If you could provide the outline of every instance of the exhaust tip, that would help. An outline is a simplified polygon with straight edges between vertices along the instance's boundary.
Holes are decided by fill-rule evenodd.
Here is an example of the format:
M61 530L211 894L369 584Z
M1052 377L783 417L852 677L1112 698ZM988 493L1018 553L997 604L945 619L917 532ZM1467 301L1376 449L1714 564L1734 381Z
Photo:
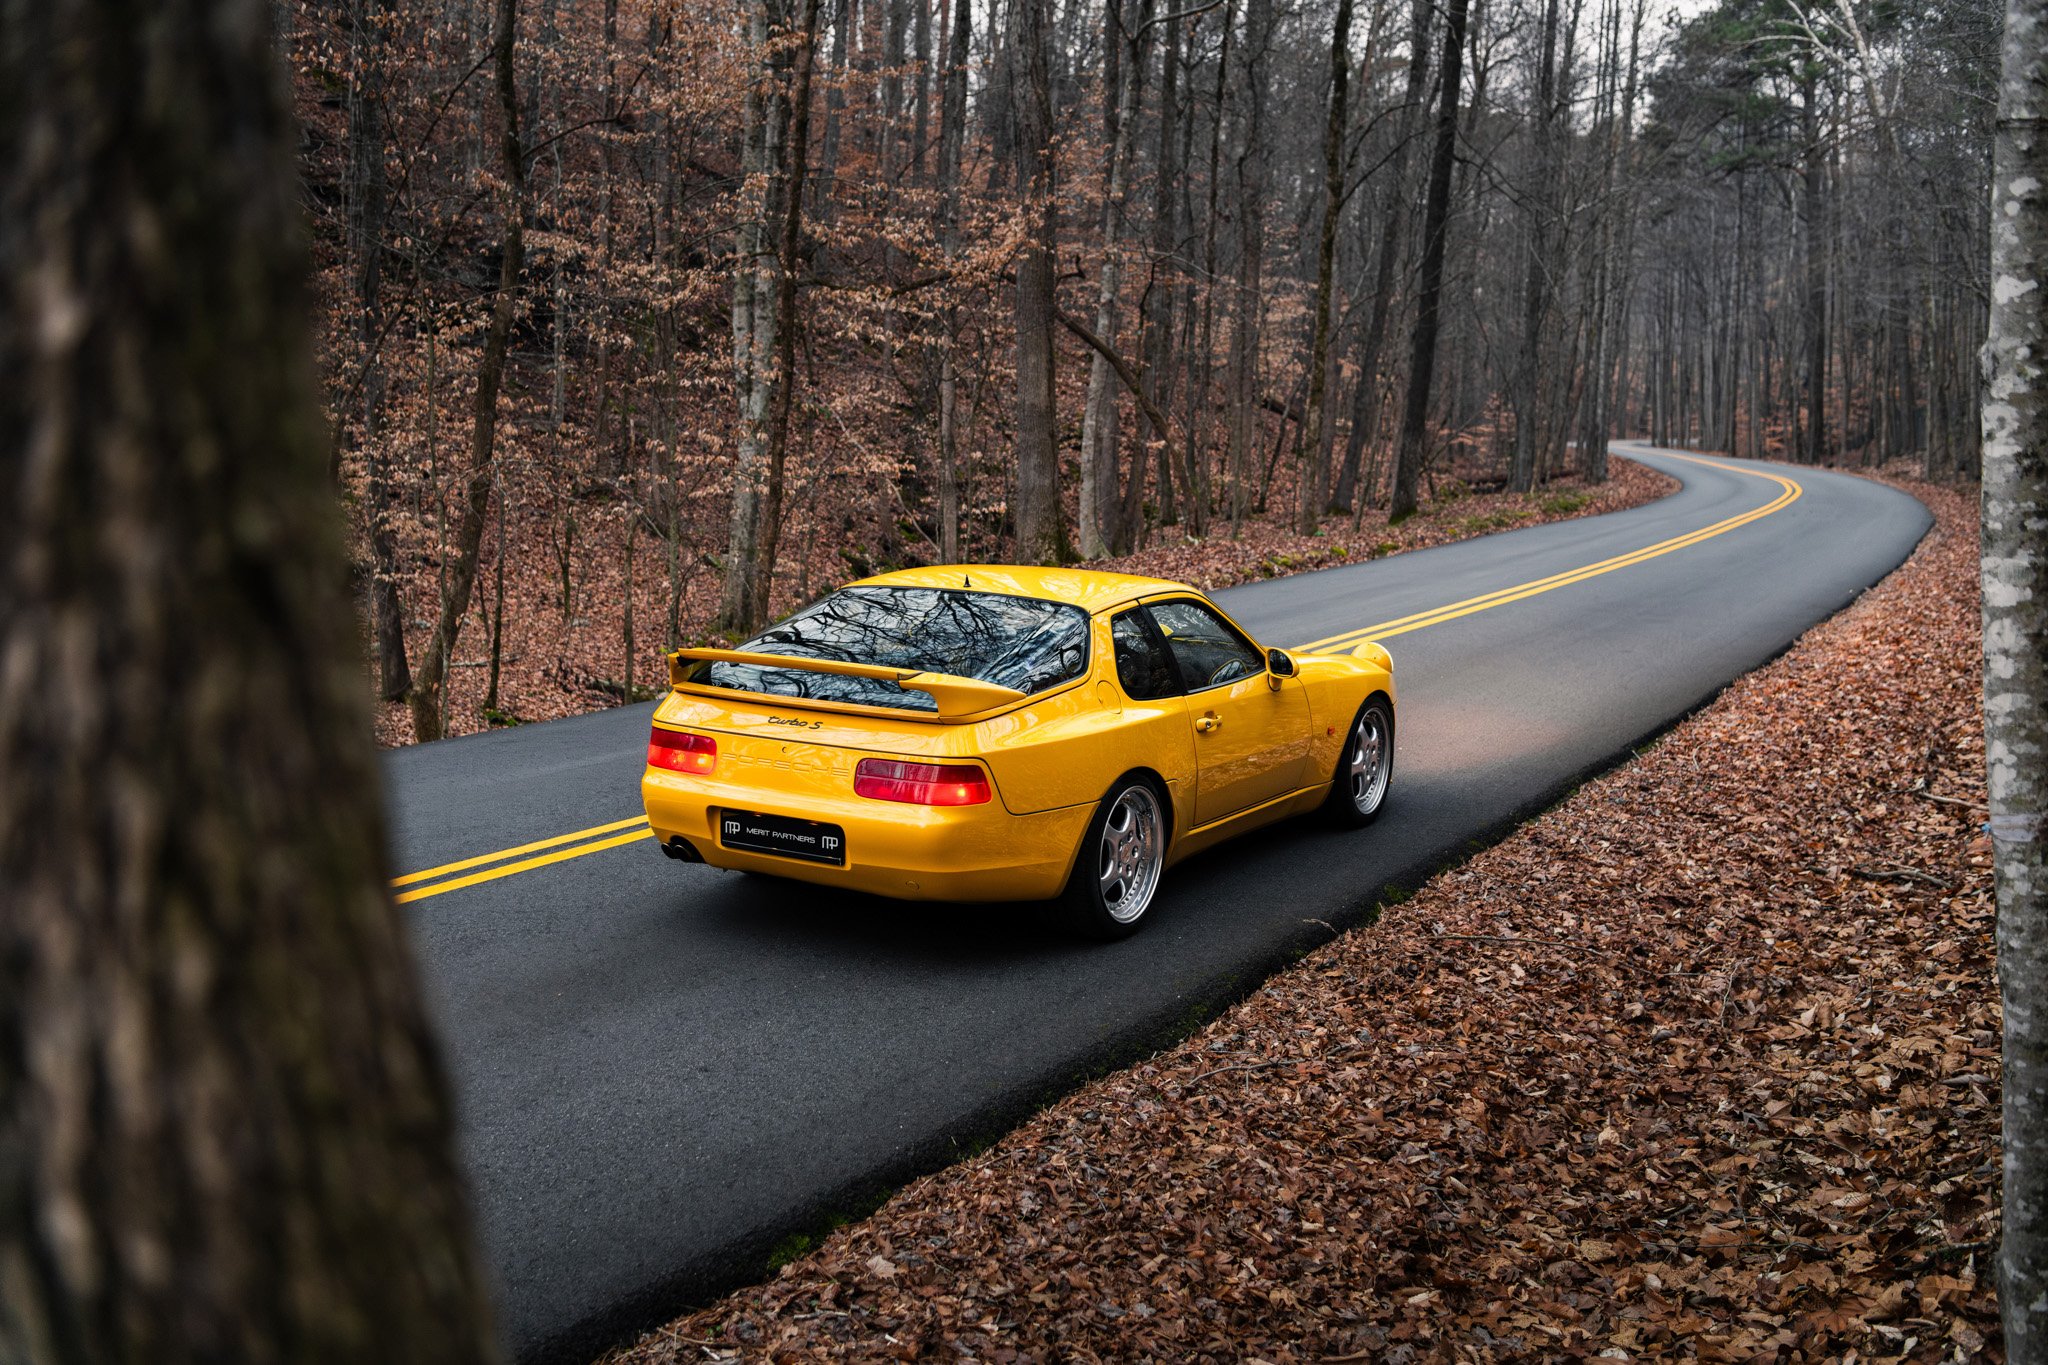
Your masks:
M674 836L662 846L663 852L670 858L689 863L701 864L705 861L692 844L680 836Z

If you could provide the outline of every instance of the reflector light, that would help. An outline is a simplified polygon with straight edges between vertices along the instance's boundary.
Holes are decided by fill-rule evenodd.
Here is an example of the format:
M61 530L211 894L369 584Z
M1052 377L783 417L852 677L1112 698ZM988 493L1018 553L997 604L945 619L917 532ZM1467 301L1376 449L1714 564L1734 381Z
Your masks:
M704 735L667 730L657 726L652 731L647 752L647 763L651 766L688 774L705 775L715 770L717 759L716 740Z
M864 758L856 767L855 794L872 799L931 806L959 806L987 803L993 795L983 770L973 765L943 765Z

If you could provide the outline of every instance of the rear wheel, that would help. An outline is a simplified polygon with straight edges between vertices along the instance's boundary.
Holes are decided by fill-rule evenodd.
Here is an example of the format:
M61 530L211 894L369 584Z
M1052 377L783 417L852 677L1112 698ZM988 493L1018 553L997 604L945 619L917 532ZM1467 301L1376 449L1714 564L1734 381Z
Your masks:
M1138 929L1156 893L1163 871L1167 840L1164 800L1151 782L1141 777L1121 778L1099 805L1088 826L1062 899L1069 921L1078 932L1104 941L1127 937Z
M1325 810L1334 823L1347 827L1361 827L1372 822L1382 808L1391 781L1394 741L1394 719L1390 704L1382 697L1375 696L1363 705L1353 722L1340 758Z

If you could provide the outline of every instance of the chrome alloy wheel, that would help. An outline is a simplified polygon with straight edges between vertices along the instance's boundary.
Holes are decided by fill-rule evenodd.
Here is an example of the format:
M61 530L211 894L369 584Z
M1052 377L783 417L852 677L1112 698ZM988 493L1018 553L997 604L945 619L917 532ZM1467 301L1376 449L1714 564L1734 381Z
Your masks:
M1098 865L1098 883L1103 907L1116 924L1132 924L1144 914L1160 880L1165 842L1161 810L1156 794L1142 782L1134 782L1119 793L1102 826Z
M1372 815L1385 797L1392 766L1392 745L1384 714L1377 706L1369 705L1359 715L1348 748L1348 765L1347 778L1351 802L1360 815Z

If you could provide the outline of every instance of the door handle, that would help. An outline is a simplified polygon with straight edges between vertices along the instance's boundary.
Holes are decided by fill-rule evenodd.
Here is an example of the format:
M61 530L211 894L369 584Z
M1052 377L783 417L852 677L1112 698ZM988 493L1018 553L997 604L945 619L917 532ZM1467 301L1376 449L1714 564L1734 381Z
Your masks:
M1211 713L1198 718L1194 722L1195 729L1200 733L1208 733L1219 729L1222 724L1221 718Z

